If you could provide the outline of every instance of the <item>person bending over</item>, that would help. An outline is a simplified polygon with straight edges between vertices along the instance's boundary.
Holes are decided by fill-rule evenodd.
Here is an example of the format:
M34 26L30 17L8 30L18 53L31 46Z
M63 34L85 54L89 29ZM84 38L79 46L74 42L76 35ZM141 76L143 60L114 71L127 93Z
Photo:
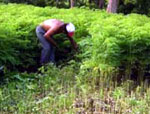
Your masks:
M62 33L66 34L68 39L71 43L74 49L77 50L78 47L76 43L73 39L73 37L75 30L75 26L71 23L65 23L62 21L55 19L49 19L47 20L46 20L40 24L40 25L36 27L36 34L39 40L42 45L42 48L40 64L42 65L46 63L53 62L51 63L55 63L55 56L54 52L55 48L59 49L59 47L55 41L54 42L53 35L57 34Z

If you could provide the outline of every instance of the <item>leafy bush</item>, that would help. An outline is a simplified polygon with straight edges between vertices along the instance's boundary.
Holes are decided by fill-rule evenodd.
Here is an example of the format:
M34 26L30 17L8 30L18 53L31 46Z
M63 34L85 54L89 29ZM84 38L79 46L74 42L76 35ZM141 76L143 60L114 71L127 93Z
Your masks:
M89 29L92 36L92 40L93 44L92 49L92 59L91 59L85 63L89 66L98 67L101 69L116 69L120 67L129 72L134 69L139 73L144 71L145 67L149 65L150 63L150 57L149 59L150 53L150 24L149 20L150 19L145 16L144 16L133 14L125 16L119 15L115 15L109 14L111 15L108 15L104 18L103 16L99 17L100 18L94 21ZM142 74L138 74L136 75L140 75Z
M0 38L1 42L0 49L0 65L5 65L8 67L22 66L23 67L36 66L38 60L40 56L40 48L38 45L38 41L35 34L35 29L37 25L46 19L53 18L60 19L66 22L73 22L76 27L75 41L76 40L80 46L81 52L77 56L79 61L84 61L83 66L84 65L90 68L99 68L104 71L109 70L121 68L131 73L131 70L135 69L139 72L138 76L142 72L145 67L149 65L150 38L149 25L149 19L145 16L133 14L125 16L116 14L108 14L102 11L97 10L93 11L85 9L76 9L78 8L70 9L60 9L47 7L43 8L36 7L28 5L24 5L10 4L7 5L1 4L0 11L1 15L0 19L1 23L0 28ZM59 44L64 47L69 45L69 41L60 41L59 39ZM55 39L62 37L66 37L58 35Z
M5 65L12 68L16 66L21 66L24 68L26 68L30 66L36 66L38 60L40 56L40 48L38 45L38 41L35 34L35 30L36 26L44 20L46 19L53 18L60 19L66 22L72 22L74 23L76 27L76 31L75 38L80 41L81 37L84 37L88 35L87 27L89 26L90 22L90 21L92 17L88 16L89 11L88 10L80 9L74 9L70 10L51 8L50 7L42 8L24 5L10 4L7 5L1 4L0 11L1 15L0 20L1 24L0 27L0 49L1 47L0 54L0 65ZM61 43L60 41L60 45L64 46L68 45L68 41L63 43L65 44L63 45L62 41Z

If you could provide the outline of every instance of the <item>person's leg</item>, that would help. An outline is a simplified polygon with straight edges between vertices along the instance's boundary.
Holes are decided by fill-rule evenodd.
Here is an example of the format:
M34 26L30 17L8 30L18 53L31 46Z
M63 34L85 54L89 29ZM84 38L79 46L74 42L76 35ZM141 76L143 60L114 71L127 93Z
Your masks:
M42 45L42 49L43 47L41 54L41 59L40 63L43 64L47 63L51 61L50 57L51 51L51 47L52 47L48 41L44 38L45 31L39 26L36 28L36 33L39 40Z
M50 44L51 49L50 54L50 61L54 63L55 63L55 47L54 49L53 45ZM52 37L53 39L53 36Z

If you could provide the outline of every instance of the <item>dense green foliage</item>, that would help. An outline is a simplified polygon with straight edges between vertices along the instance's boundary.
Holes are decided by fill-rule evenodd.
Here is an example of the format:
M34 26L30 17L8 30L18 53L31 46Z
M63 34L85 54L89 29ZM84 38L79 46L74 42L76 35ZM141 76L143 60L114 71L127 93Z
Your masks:
M141 86L137 86L137 82L130 80L118 83L115 79L110 76L114 75L117 76L130 77L132 73L136 72L135 76L143 77L146 67L150 64L149 59L150 43L150 25L149 18L143 15L131 14L125 16L121 14L107 14L106 12L97 10L95 11L80 8L66 9L59 9L50 7L40 8L29 5L17 4L0 4L0 15L1 13L0 22L0 66L5 65L8 69L4 69L5 75L3 81L0 81L0 113L17 113L21 114L30 113L36 114L38 113L61 114L90 113L149 113L150 108L150 99L149 94L150 90L148 87L148 80L144 81L141 81ZM38 57L40 57L40 48L39 43L36 37L35 30L36 26L44 20L51 18L61 19L66 22L73 22L76 27L75 39L79 46L79 52L72 56L68 56L71 60L63 63L57 66L50 64L39 68L38 72L29 74L26 72L18 73L20 72L6 72L9 69L23 68L33 66L37 66ZM57 42L64 48L70 46L69 42L65 40L62 42ZM55 38L66 39L64 35L59 35ZM120 69L123 70L123 74L120 74Z
M105 12L97 10L98 11L91 11L83 9L62 9L58 10L55 8L50 8L48 7L42 8L30 6L12 4L6 5L1 4L0 11L1 15L0 20L1 20L0 31L0 38L1 42L0 49L1 47L0 60L0 65L4 65L9 68L12 68L16 66L22 66L23 68L37 65L38 57L40 57L40 49L38 45L38 41L35 34L35 30L36 26L44 20L51 18L55 18L60 19L66 22L73 22L76 27L76 32L75 37L76 41L80 44L81 52L77 56L79 60L84 62L83 66L88 66L88 68L111 69L113 68L115 70L122 67L131 73L131 70L134 69L143 71L149 64L150 35L149 28L150 23L148 17L134 14L125 16L121 15L117 15L107 14ZM63 47L70 46L68 41L58 42ZM59 37L63 36L58 36L59 39L64 39ZM87 57L89 58L87 61Z
M48 8L50 7L44 8L40 8L31 6L17 5L10 4L8 5L1 5L0 10L1 15L0 19L1 23L0 28L0 38L1 42L0 49L1 47L0 60L0 65L5 65L12 68L12 67L20 65L23 67L28 67L32 65L36 65L37 63L36 61L40 55L40 51L38 47L38 43L35 32L36 26L38 26L43 20L51 18L55 18L60 19L66 22L73 22L75 25L77 30L76 33L75 37L76 39L80 39L88 35L88 33L86 29L89 24L89 19L91 19L92 18L88 16L88 11L84 10L76 10L78 9L70 10L66 10L62 9L60 10L56 10L56 8ZM68 41L64 42L64 45L69 44L66 42ZM76 16L76 18L72 17Z
M102 77L104 76L99 74L95 70L94 72L82 70L79 68L79 64L71 62L69 64L62 68L59 67L57 68L51 64L45 67L41 67L40 70L41 73L28 74L26 73L19 73L15 74L15 73L10 74L11 81L7 79L7 85L1 85L0 90L0 113L19 113L23 114L30 113L35 114L39 113L54 114L66 114L87 113L119 113L123 113L125 112L133 114L136 113L144 113L148 114L150 109L150 99L149 95L150 89L145 86L140 86L136 87L136 84L132 81L128 81L122 84L122 86L116 86L110 79Z
M150 13L150 8L149 10L150 4L149 0L119 0L118 11L119 12L126 14L132 13L136 13L149 15ZM0 2L7 3L18 3L31 4L37 6L42 6L40 7L47 6L52 6L62 8L70 8L70 0L0 0ZM88 7L92 9L95 8L93 9L98 9L100 8L99 4L100 0L76 0L75 3L75 7ZM103 8L105 8L106 9L108 4L108 0L104 0Z
M140 71L141 72L143 72L146 67L150 64L150 58L149 60L150 52L150 23L149 19L145 16L141 16L134 14L125 16L119 15L101 15L98 19L94 21L89 29L92 36L93 45L92 48L92 60L90 59L87 64L89 65L90 64L101 69L103 68L107 69L115 67L116 68L123 67L123 68L131 73L130 71L136 69L138 73L135 75L141 75Z

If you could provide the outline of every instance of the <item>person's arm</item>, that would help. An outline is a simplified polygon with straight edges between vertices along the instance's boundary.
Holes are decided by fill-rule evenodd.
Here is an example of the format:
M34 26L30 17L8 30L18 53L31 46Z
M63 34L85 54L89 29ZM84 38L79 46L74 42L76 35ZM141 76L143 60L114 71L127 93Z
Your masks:
M56 42L52 39L52 35L53 35L56 29L57 28L50 28L44 35L44 36L51 44L57 48L58 48L58 46Z
M77 44L73 39L73 38L68 36L68 38L70 41L75 51L76 49L76 52L78 47Z

